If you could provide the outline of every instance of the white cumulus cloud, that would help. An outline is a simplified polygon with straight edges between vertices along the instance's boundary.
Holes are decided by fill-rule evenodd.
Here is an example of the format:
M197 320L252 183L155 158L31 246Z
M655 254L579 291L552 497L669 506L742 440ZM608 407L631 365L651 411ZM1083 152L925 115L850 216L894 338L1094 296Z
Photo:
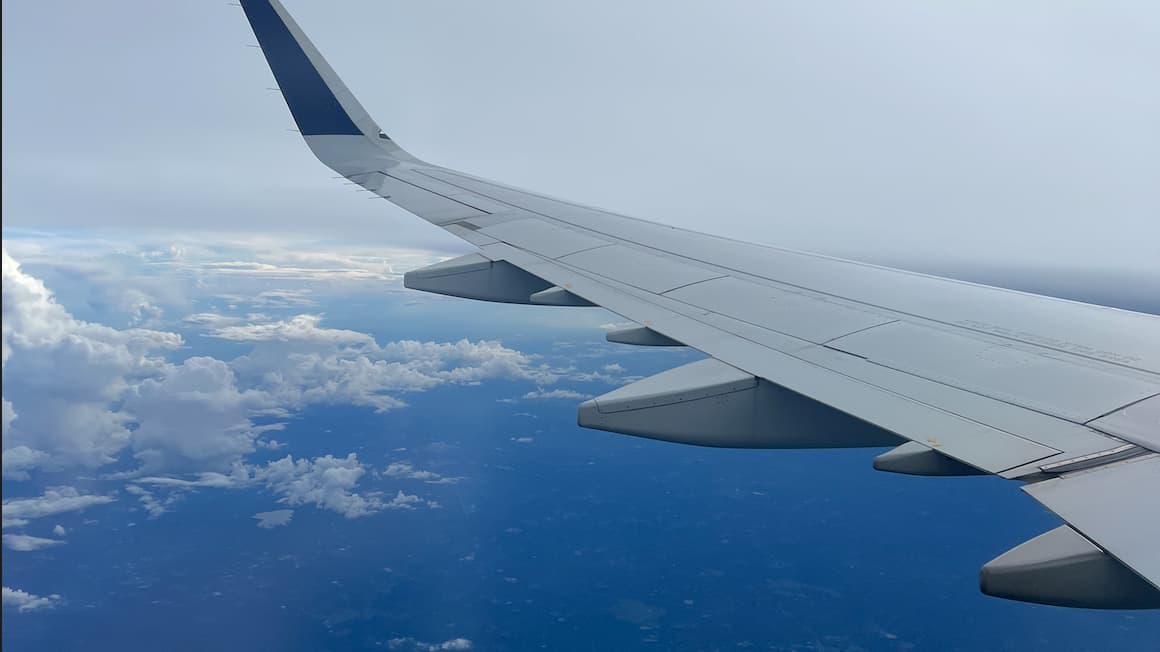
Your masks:
M20 612L26 612L54 608L61 600L61 596L57 594L42 596L35 595L19 589L15 589L4 586L2 590L2 603L4 607L16 608Z
M431 484L454 484L462 478L445 476L435 472L416 468L411 463L405 462L393 462L388 465L386 469L382 471L382 475L387 477L396 478L418 480Z
M546 390L539 387L537 390L531 391L524 394L520 400L555 400L559 399L576 400L583 400L592 398L591 395L582 393L568 389L562 389Z
M105 504L115 501L114 497L106 495L81 494L74 486L48 487L40 497L5 499L2 505L2 512L4 521L21 520L25 521L75 511L82 511L92 506Z
M2 461L3 477L16 480L25 480L29 478L28 470L36 467L45 461L50 456L42 451L32 449L25 445L18 445L2 450ZM13 420L9 415L15 416L11 409L11 403L6 400L4 401L5 421L4 438L8 437L8 424Z
M344 458L338 458L328 455L311 460L303 459L295 460L289 455L254 471L254 479L264 484L273 492L280 495L282 502L292 506L310 504L335 511L349 518L365 517L384 508L381 498L373 494L363 495L352 491L366 471L365 465L359 462L355 453L351 453Z
M438 502L424 499L416 495L411 494L407 494L400 489L392 499L383 503L382 507L388 509L416 509L422 507L437 508L441 507Z
M163 469L171 471L224 470L255 449L255 440L259 433L249 419L250 415L271 405L269 397L260 391L238 389L233 371L225 362L210 357L190 357L180 364L165 367L157 378L144 379L128 395L123 408L134 415L138 427L133 434L131 446L144 472Z
M258 520L257 526L264 529L271 529L289 524L295 510L287 509L256 513L253 518Z
M111 408L139 378L151 375L167 363L157 353L180 346L182 339L176 334L144 329L120 330L76 319L63 308L41 281L23 272L18 263L3 250L3 388L5 404L4 472L17 480L32 466L53 462L94 467L111 462L130 439L129 416Z
M22 534L3 534L2 538L4 546L15 551L32 551L64 544L64 541L33 536Z

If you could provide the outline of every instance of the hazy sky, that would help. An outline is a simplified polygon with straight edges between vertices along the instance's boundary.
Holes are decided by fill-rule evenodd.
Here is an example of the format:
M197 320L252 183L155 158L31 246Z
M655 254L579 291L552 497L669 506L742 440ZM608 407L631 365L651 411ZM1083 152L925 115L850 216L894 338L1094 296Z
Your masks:
M387 132L422 158L505 182L646 218L731 236L852 256L1061 264L1081 268L1156 269L1160 254L1160 8L1155 2L671 2L424 2L287 0L291 12ZM96 227L316 233L324 237L406 245L460 247L440 231L335 181L301 143L259 51L239 8L216 2L123 0L93 3L19 0L3 4L3 214L5 228Z

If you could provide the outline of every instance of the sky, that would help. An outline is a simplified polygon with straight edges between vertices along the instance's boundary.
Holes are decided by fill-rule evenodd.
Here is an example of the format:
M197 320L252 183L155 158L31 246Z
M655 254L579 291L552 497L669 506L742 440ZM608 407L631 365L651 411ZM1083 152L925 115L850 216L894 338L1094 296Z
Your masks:
M1160 59L1160 11L1152 2L794 3L585 2L404 3L363 0L314 3L289 1L286 5L368 109L397 141L426 160L531 189L653 220L750 240L914 267L954 263L1154 274L1160 250L1160 121L1160 92L1153 63ZM320 234L382 244L450 249L462 246L435 229L339 185L290 130L292 123L239 9L224 3L127 1L104 3L6 2L3 25L3 203L6 226Z

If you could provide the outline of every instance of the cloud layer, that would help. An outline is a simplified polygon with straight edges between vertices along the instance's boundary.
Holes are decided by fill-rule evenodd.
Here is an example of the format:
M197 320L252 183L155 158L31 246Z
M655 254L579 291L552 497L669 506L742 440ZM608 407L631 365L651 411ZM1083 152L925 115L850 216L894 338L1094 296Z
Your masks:
M130 249L133 265L157 265L214 280L224 275L240 278L245 295L215 294L208 311L197 300L156 301L157 290L136 284L141 275L82 267L64 271L42 261L52 258L33 241L15 241L51 273L98 279L111 287L130 277L120 294L107 288L98 294L123 315L127 327L117 328L74 316L42 280L27 272L7 251L3 252L3 469L6 482L36 481L41 473L85 473L114 487L83 492L72 486L49 486L37 495L6 499L3 504L4 546L13 551L42 550L65 542L20 531L36 520L111 503L122 497L151 518L162 517L192 491L249 489L265 492L287 508L309 506L356 519L385 511L440 508L438 501L397 489L367 489L368 482L413 481L444 485L462 480L397 461L378 472L354 454L303 457L289 454L266 462L251 459L286 446L268 436L298 411L313 405L353 405L384 412L406 406L406 395L449 385L504 380L550 386L571 370L556 371L534 357L489 340L447 342L404 340L381 343L367 333L328 326L322 313L293 313L316 308L327 284L382 283L399 275L384 259L347 255L286 254L274 263L197 262L189 249L180 246ZM218 342L235 352L232 358L185 354L187 338ZM175 305L188 305L179 333L166 330L164 315ZM289 523L291 509L263 513L261 528ZM53 604L54 598L12 593L32 610ZM117 261L116 246L104 242L100 261ZM269 288L269 279L295 279L294 289ZM230 302L222 309L211 308L218 301ZM246 284L256 277L267 286ZM154 328L132 326L148 321Z
M179 333L137 328L118 329L74 318L40 280L30 275L5 251L3 255L3 394L4 477L11 480L27 479L38 469L98 468L123 460L134 462L138 475L230 473L259 447L274 448L274 443L259 440L272 425L257 426L255 420L281 417L315 403L363 406L383 411L405 406L404 394L432 389L442 385L474 383L489 379L527 380L542 385L556 382L558 375L529 356L493 341L424 342L409 340L380 344L366 333L325 326L321 314L303 314L276 319L254 313L242 318L200 313L190 323L208 337L245 346L245 353L229 361L201 355L172 360L185 342ZM271 293L285 303L291 292ZM259 471L272 478L277 466ZM307 463L332 464L320 457Z

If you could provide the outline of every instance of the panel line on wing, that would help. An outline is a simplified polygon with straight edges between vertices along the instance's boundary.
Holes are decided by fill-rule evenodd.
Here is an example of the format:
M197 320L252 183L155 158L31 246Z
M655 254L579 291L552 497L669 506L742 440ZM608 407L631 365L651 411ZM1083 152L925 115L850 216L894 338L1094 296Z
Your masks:
M475 205L464 199L467 195L465 194L452 196L427 188L401 177L400 175L388 172L381 172L386 176L397 181L408 185L414 188L443 198L450 201L455 202L465 207L478 211L482 213L493 214L498 211L491 210Z
M1155 398L1160 397L1160 392L1150 395L1112 409L1098 416L1094 417L1084 424L1088 424L1118 412L1129 409Z
M556 214L550 214L525 202L519 204L496 193L519 194L556 204L561 208L574 211L590 212L599 217L621 219L655 228L663 226L652 222L573 204L533 193L508 188L450 170L440 169L439 173L453 178L447 182L551 221L686 260L691 263L709 265L728 271L740 279L745 278L775 287L807 293L899 317L971 332L1002 339L1032 350L1053 352L1156 377L1156 371L1140 364L1140 360L1090 348L1073 343L1022 332L1010 332L985 325L980 326L954 319L942 319L863 299L859 299L780 278L776 279L750 271L724 261L715 262L667 249L660 243L642 241L624 233L615 233ZM1067 300L1023 293L1012 290L979 285L954 279L944 279L923 274L769 246L761 246L773 253L803 257L803 261L826 262L860 267L870 272L897 274L907 278L938 280L957 286L977 288L1004 296L1011 295L1024 296L1043 302L1092 307ZM755 245L709 235L712 241L731 242L750 247ZM668 232L693 233L672 227L663 227Z

